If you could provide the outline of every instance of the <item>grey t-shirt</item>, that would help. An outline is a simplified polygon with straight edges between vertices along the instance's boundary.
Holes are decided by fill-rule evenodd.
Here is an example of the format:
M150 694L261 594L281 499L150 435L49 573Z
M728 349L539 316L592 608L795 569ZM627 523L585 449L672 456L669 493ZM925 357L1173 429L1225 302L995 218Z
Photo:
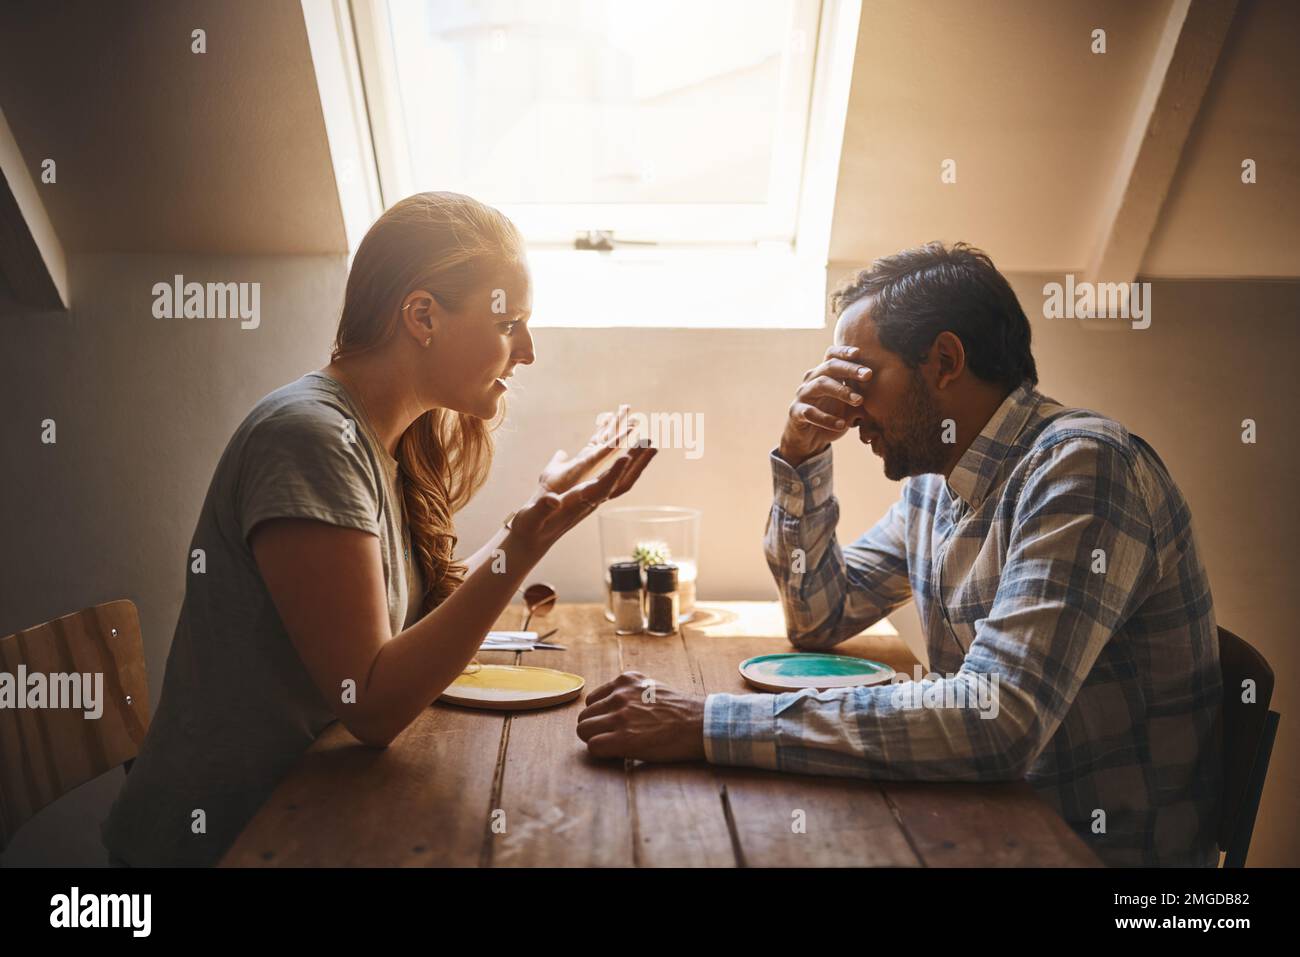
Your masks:
M279 517L308 518L371 532L379 538L393 635L418 619L422 586L410 544L396 463L371 431L341 382L313 371L261 399L235 432L218 464L201 511L190 549L184 600L167 662L160 702L136 761L101 830L106 848L130 865L214 865L285 773L335 716L300 660L259 573L247 539L258 522ZM205 568L196 572L194 549L202 549Z

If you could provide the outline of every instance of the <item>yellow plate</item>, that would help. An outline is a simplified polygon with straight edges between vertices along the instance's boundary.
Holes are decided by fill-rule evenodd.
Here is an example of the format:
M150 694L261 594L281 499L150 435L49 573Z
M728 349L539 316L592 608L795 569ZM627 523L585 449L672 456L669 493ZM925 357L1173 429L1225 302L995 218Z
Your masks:
M539 667L485 664L457 678L440 697L440 701L461 706L497 710L524 710L542 708L572 700L580 694L586 682L581 676L552 669Z

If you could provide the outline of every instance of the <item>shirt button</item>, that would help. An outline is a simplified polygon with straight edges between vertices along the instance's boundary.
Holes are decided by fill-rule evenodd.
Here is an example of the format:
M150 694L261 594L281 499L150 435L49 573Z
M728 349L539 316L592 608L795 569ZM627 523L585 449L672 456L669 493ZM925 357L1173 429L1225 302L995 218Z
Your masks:
M822 481L821 477L813 477L811 481L814 487L818 487L821 485Z

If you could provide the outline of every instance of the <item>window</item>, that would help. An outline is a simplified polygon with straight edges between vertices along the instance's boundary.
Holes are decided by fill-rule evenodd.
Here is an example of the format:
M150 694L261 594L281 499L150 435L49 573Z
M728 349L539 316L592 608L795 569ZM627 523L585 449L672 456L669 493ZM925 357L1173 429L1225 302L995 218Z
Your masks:
M538 305L534 324L598 325L821 325L824 320L824 255L858 14L856 3L838 0L352 0L351 14L384 205L419 190L444 189L467 193L499 208L519 226L529 245ZM775 298L800 296L800 317L761 289L741 308L706 293L705 285L735 287L780 282ZM603 290L630 304L623 311L591 305L594 290ZM830 195L821 190L822 211L811 208L815 177L830 181ZM822 286L788 273L821 268ZM819 223L826 236L809 239L809 223Z

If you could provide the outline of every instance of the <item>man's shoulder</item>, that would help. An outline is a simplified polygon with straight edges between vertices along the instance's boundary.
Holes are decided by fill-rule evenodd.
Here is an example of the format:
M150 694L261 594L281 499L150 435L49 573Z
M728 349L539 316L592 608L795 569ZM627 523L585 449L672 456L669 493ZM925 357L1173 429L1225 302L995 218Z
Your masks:
M1186 525L1187 509L1182 493L1155 449L1140 436L1115 419L1094 410L1065 407L1047 398L1030 428L1022 436L1022 457L1017 468L1020 489L1031 486L1044 490L1063 484L1077 490L1080 482L1087 482L1094 493L1111 500L1112 505L1120 495L1132 495L1141 501L1157 526Z
M1090 499L1099 507L1118 506L1123 499L1141 503L1140 513L1149 510L1160 496L1164 482L1153 474L1157 470L1167 476L1153 449L1116 419L1094 410L1068 407L1044 396L1019 437L1014 463L1009 470L1005 494L1019 506L1065 495L1079 508Z
M1022 445L1027 454L1043 453L1068 445L1087 447L1102 446L1101 452L1111 450L1135 465L1146 443L1131 432L1120 422L1096 410L1067 407L1045 396L1023 438Z

